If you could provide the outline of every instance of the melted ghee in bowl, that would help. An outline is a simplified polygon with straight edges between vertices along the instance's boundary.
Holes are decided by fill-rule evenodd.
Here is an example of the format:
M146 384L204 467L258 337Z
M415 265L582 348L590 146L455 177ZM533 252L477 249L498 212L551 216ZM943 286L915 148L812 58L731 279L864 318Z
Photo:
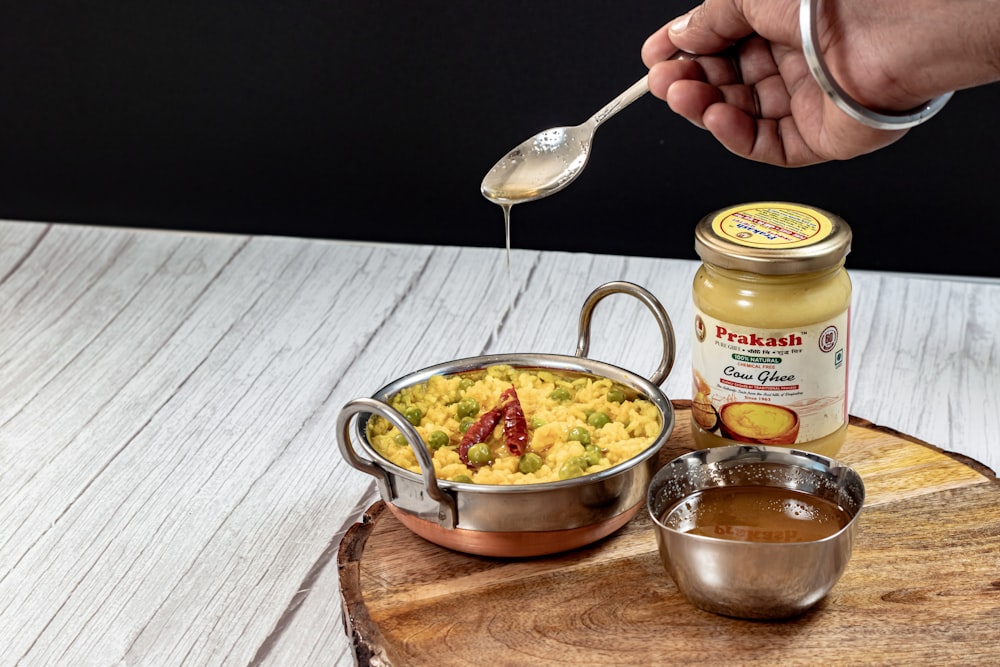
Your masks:
M836 534L850 522L851 516L848 511L833 502L804 492L777 487L757 486L724 486L704 489L696 492L667 510L660 520L667 527L682 532L736 541L763 542L807 542L821 540Z

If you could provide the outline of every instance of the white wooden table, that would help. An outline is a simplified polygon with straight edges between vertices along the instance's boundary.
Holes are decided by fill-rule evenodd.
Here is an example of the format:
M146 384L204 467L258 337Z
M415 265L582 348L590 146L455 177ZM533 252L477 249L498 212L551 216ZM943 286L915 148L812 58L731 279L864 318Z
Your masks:
M631 280L653 291L672 315L679 345L677 365L663 387L670 398L689 398L690 284L697 264L688 261L513 250L509 273L504 249L369 245L287 238L210 235L0 221L0 665L324 665L353 663L341 616L336 551L343 532L375 498L371 478L344 464L336 446L335 420L343 404L413 370L442 361L494 352L574 352L579 309L590 290L609 280ZM854 271L850 413L1000 469L1000 282ZM644 305L617 294L600 303L595 313L590 356L645 374L659 361L659 334Z

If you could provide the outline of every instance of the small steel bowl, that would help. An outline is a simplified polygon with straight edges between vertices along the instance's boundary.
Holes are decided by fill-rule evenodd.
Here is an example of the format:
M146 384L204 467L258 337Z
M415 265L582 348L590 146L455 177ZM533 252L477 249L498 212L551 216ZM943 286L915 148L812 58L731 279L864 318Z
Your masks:
M652 294L632 283L614 282L600 286L587 298L581 311L576 356L524 353L490 355L457 360L422 369L391 382L369 398L359 398L345 404L338 418L339 447L348 464L375 477L382 500L402 524L421 537L445 547L472 554L503 557L525 557L551 554L589 544L618 530L642 508L650 479L655 471L657 455L672 433L674 422L673 406L658 386L668 376L675 356L674 333L668 316ZM612 468L566 480L519 485L487 485L436 479L430 453L415 429L388 403L401 389L427 381L431 376L464 373L496 365L535 370L551 370L563 374L585 374L609 379L655 404L660 412L661 430L647 449ZM594 306L603 298L618 291L642 300L659 323L664 346L660 364L649 379L605 363L585 358L589 345L589 326ZM367 423L375 413L388 420L405 436L420 465L421 474L406 470L383 458L367 440Z
M681 593L697 608L723 615L751 619L779 619L800 615L823 598L840 578L850 558L866 490L858 472L830 458L803 451L769 446L733 445L700 450L674 459L656 473L648 488L647 505L654 524L661 561ZM803 542L742 541L694 534L667 526L662 520L670 510L698 491L721 486L777 487L800 491L839 505L850 517L845 526L827 538Z

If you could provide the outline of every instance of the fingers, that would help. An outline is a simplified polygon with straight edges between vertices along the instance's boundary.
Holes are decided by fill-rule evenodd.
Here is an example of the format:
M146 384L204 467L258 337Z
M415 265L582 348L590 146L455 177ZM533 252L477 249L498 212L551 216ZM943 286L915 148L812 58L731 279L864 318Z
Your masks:
M794 113L776 118L753 118L733 105L721 103L710 105L702 115L703 126L730 152L754 161L785 167L803 167L833 160L844 160L868 153L897 141L906 131L881 131L861 126L832 106L818 89L814 99L798 100Z
M647 38L641 50L642 62L649 68L659 62L667 59L678 50L700 55L714 54L724 50L728 47L754 32L742 13L735 5L733 0L706 0L703 4L676 18L662 27Z
M733 0L706 0L702 4L663 26L649 37L644 44L641 53L644 64L648 67L668 58L677 50L681 50L700 55L715 54L755 32L741 11L737 8Z
M720 104L732 107L753 120L761 117L760 102L753 86L739 84L717 87L698 81L680 80L670 87L666 100L672 110L699 127L706 128L704 117L709 108Z
M785 166L801 166L823 161L803 140L792 117L792 101L784 80L776 70L759 80L743 80L744 76L738 67L740 60L733 58L714 58L702 57L697 62L683 65L674 61L657 65L650 71L650 90L667 102L672 110L696 126L709 131L729 151L752 160Z
M662 27L647 38L641 49L641 55L643 63L647 68L651 68L656 64L666 60L676 52L679 47L675 46L670 39L669 34L670 23Z
M729 151L742 157L750 157L753 153L758 137L758 125L762 124L756 119L745 113L740 109L722 104L717 104L706 109L703 115L705 128ZM765 123L765 129L776 122L772 120Z
M681 80L672 85L666 97L667 103L676 113L702 129L706 129L703 119L706 110L712 106L724 102L720 88L700 82L689 80Z
M650 67L649 78L649 87L654 96L666 100L667 91L675 82L685 79L697 80L719 86L745 82L738 62L729 53L718 56L701 56L696 59L682 59L656 62Z
M756 82L753 86L754 95L757 103L757 117L763 118L776 119L791 115L791 97L786 86L786 82L780 74L774 74Z
M738 49L731 49L717 56L701 56L695 61L669 61L656 64L650 69L648 81L652 94L666 101L673 110L700 127L705 127L701 116L710 105L720 103L730 104L753 118L779 118L790 113L789 92L775 62L762 52L755 53L742 46Z
M674 27L670 38L679 48L696 53L714 53L755 33L767 36L770 41L793 43L797 42L799 0L771 0L767 2L754 2L746 0L705 0L702 4L690 11L686 16L670 23Z
M705 81L706 79L703 67L695 61L683 60L674 60L672 61L663 61L655 64L650 68L647 81L651 94L660 99L666 101L668 91L672 85L679 81L688 80Z
M739 156L758 162L785 167L800 167L819 163L827 160L815 153L803 139L792 117L774 118L753 118L731 105L719 104L708 108L704 115L705 128L728 150Z

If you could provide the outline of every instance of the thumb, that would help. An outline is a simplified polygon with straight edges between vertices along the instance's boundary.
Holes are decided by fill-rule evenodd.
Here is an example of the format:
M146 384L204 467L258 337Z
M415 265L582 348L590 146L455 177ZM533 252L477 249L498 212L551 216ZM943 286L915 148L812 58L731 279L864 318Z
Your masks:
M760 31L760 26L755 27L744 12L752 3L748 0L738 3L733 0L706 0L685 14L675 19L666 26L669 39L676 47L688 52L703 55L718 53L747 36Z

